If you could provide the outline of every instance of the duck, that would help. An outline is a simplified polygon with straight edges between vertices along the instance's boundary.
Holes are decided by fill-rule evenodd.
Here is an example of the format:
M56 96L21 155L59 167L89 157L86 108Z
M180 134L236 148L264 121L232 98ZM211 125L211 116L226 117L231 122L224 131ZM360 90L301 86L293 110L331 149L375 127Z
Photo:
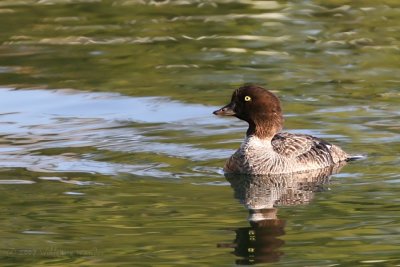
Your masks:
M225 173L257 175L293 173L298 172L304 172L324 168L352 160L353 158L338 146L317 137L305 134L297 134L286 132L280 132L283 128L283 115L280 100L275 94L260 86L256 85L245 85L235 90L232 95L230 103L213 112L214 115L225 116L233 116L248 123L248 128L246 132L246 136L239 149L227 160L223 169Z

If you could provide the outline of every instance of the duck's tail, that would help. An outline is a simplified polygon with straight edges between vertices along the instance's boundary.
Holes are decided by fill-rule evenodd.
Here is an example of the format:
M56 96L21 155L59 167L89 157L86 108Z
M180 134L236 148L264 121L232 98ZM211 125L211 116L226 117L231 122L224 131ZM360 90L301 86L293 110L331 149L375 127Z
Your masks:
M367 158L367 156L365 155L349 155L346 160L348 163L348 161L352 161L359 160Z

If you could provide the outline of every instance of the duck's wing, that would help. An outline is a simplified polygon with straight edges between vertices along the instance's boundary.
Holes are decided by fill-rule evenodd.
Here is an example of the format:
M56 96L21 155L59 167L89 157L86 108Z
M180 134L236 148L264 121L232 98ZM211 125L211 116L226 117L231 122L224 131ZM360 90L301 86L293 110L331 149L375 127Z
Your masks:
M273 149L278 153L285 157L296 158L301 161L310 161L314 160L319 161L323 161L327 163L336 163L347 159L348 155L338 147L331 144L322 139L314 137L309 135L299 134L282 133L278 133L273 137L272 142Z

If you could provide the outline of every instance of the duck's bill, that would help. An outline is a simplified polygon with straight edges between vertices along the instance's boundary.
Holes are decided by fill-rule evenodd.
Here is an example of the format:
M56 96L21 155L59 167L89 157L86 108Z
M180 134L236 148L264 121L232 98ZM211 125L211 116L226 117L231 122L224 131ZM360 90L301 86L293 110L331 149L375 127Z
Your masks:
M231 104L229 104L213 112L214 115L227 116L232 116L236 115L236 114L233 109L233 105Z

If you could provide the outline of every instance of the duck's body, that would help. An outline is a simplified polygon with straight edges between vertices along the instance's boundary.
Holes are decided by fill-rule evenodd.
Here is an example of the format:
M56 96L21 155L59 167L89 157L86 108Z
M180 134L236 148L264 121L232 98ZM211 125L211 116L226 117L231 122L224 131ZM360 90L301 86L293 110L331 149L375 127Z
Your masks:
M274 94L258 86L246 86L240 88L233 93L231 103L213 113L217 115L226 115L235 116L248 122L249 126L245 140L240 147L227 161L224 170L227 173L256 174L274 174L298 172L320 169L337 164L348 160L350 156L340 148L321 139L308 135L284 133L279 132L283 125L283 119L279 100Z
M320 139L307 135L301 135L286 133L278 133L270 140L265 140L261 139L256 136L251 136L246 138L238 150L229 158L225 165L224 170L227 173L265 174L274 174L298 172L313 170L327 167L347 160L348 156L345 152L338 147L330 144Z

